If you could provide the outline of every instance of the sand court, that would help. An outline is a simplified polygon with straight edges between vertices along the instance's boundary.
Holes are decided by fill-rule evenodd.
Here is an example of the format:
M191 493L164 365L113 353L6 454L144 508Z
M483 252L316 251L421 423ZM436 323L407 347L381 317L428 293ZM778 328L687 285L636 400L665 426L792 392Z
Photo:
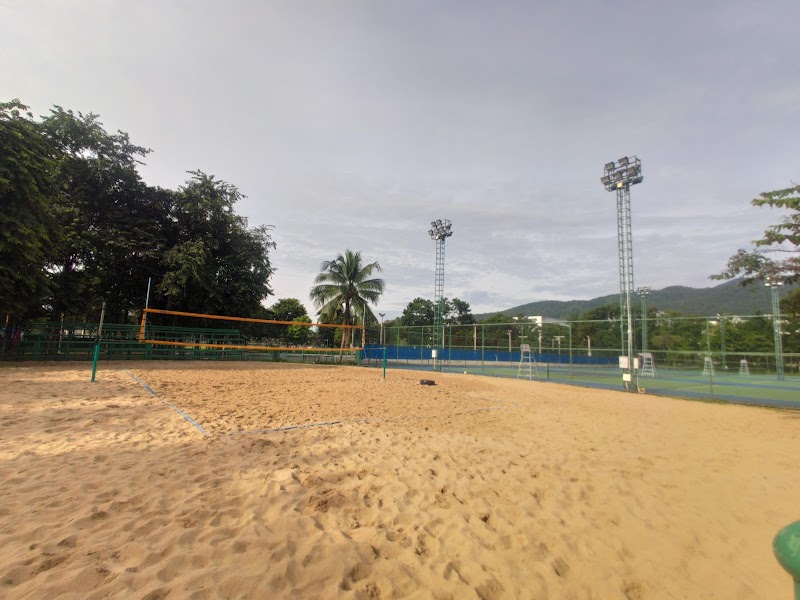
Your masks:
M351 367L240 363L102 363L96 383L90 384L88 364L2 366L0 378L0 598L620 598L789 598L792 583L772 555L771 540L779 528L799 518L800 482L795 455L800 443L798 412L694 402L532 382L436 373L437 386L419 386L431 373L380 370ZM177 411L196 421L204 433Z

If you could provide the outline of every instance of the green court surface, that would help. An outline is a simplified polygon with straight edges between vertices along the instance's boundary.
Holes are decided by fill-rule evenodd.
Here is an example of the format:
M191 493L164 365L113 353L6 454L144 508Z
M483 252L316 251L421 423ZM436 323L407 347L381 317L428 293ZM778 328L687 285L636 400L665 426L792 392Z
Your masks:
M779 380L773 375L740 375L736 373L720 373L708 375L699 370L661 368L656 370L655 376L639 376L639 387L644 393L716 401L800 409L800 377L796 375L785 375L783 380ZM559 364L539 364L531 373L532 380L598 388L624 390L621 370L614 367ZM442 371L500 377L528 379L528 373L517 366L483 365L442 366Z

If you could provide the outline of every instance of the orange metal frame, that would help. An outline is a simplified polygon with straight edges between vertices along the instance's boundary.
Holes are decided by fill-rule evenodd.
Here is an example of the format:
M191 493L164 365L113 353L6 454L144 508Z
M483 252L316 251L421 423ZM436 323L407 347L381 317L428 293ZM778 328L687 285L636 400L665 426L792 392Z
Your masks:
M361 325L352 325L317 323L309 323L248 318L184 312L150 308L145 308L142 314L138 342L157 345L199 347L208 348L274 351L300 351L333 352L363 350L363 342L360 347L344 348L335 348L264 346L182 342L145 339L145 326L148 313L172 315L231 321L285 325L311 326L334 328L339 328L345 331L355 329L364 331L365 327Z

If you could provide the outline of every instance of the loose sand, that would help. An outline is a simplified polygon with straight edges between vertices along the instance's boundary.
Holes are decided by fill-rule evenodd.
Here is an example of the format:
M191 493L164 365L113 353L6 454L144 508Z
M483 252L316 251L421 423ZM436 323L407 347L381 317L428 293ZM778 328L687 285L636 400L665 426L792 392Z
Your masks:
M432 373L389 371L384 382L379 370L345 367L228 363L124 363L103 365L93 385L87 364L8 366L0 369L0 598L454 598L697 599L790 598L791 582L772 556L771 540L779 528L800 517L800 413L566 387L536 382L435 374L436 387L418 385ZM259 433L254 430L333 421L340 423ZM152 397L132 376L146 382L161 398ZM165 402L195 419L206 435Z

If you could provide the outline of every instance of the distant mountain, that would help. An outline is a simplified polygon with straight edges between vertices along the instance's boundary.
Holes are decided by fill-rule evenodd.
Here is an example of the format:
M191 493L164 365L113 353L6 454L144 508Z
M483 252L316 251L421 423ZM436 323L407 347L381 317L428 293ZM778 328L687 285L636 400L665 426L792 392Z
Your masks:
M769 313L771 309L771 302L768 289L757 283L742 287L739 280L731 280L710 288L694 288L682 286L672 286L659 290L652 290L648 298L648 306L664 311L676 311L686 315L711 316L718 314L750 315L760 313ZM553 301L533 302L493 313L474 316L479 321L495 314L503 314L509 316L542 316L560 319L566 319L598 307L619 302L619 293L587 300ZM797 286L787 286L781 290L781 297L789 293ZM635 305L639 306L639 297L635 296Z

